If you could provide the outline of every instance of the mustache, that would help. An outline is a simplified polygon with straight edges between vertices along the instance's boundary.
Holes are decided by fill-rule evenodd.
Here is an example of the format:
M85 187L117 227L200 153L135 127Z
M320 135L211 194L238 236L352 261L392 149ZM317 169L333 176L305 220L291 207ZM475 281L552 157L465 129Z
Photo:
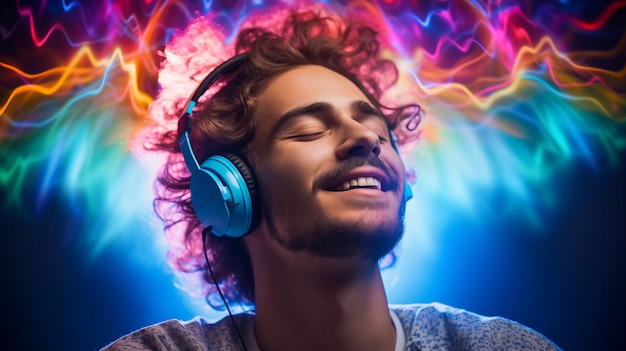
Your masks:
M376 157L352 157L347 159L334 169L326 173L321 175L314 180L314 190L323 190L323 187L331 182L335 179L355 169L364 165L369 165L377 168L383 171L389 179L389 190L397 190L399 181L387 165L380 159Z

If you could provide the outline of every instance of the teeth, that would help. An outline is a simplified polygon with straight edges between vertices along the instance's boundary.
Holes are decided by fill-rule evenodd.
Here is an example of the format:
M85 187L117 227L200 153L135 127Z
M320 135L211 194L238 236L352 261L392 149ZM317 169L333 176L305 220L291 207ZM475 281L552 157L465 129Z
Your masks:
M359 178L348 180L350 181L344 181L338 188L343 191L358 187L373 187L379 190L382 188L380 180L373 177L357 177Z

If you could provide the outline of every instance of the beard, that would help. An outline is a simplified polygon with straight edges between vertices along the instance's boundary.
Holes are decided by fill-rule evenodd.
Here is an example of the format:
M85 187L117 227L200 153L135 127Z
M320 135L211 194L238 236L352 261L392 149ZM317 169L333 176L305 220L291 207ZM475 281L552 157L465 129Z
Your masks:
M268 228L270 237L282 247L293 252L303 252L315 257L334 258L355 258L378 261L390 252L400 241L404 232L404 220L405 202L401 204L397 215L392 218L377 218L373 219L371 215L365 215L361 218L351 219L319 218L315 220L309 219L306 224L290 224L279 227L275 224L279 219L276 212L284 212L274 210L270 204L272 200L264 202L263 215Z

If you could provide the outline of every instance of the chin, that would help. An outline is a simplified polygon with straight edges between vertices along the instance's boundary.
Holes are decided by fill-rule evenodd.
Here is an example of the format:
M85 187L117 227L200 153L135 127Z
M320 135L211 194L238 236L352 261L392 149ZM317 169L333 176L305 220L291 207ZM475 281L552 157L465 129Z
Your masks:
M268 202L264 208L263 216L266 223L270 237L282 247L293 252L305 252L317 257L347 258L354 257L378 261L393 249L401 239L404 231L404 204L392 206L387 202L384 206L372 200L369 206L351 206L343 202L335 202L326 206L311 206L306 212L302 209L287 211L285 207L275 208ZM299 216L288 215L289 212L293 213L298 212Z
M317 257L340 258L359 258L377 261L391 251L398 243L402 237L404 230L404 221L396 215L378 216L366 215L335 218L322 218L305 224L301 223L283 227L284 230L278 230L272 225L273 219L268 222L271 237L283 247L294 252L305 252Z

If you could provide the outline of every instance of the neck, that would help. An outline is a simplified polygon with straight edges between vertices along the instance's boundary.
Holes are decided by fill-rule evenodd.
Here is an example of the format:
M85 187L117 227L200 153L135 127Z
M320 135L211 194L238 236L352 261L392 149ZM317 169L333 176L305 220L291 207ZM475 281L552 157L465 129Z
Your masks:
M363 350L393 350L395 343L395 330L391 321L382 280L377 262L365 262L361 259L343 259L311 257L304 253L280 252L268 253L276 250L276 247L267 247L264 255L254 254L264 250L251 250L251 257L254 269L256 310L255 332L258 344L264 351L301 350Z

